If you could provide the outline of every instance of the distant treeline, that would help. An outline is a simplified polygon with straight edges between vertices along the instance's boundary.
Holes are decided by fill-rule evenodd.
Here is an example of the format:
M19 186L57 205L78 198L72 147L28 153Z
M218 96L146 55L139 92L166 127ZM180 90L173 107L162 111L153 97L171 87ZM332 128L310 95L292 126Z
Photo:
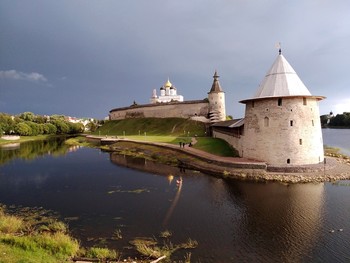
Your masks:
M332 112L330 114L321 116L321 125L324 127L343 127L350 128L350 112L345 112L342 114L337 114L335 117Z
M15 116L4 113L0 113L0 135L10 135L33 136L45 134L49 135L54 134L75 134L80 133L84 131L86 127L81 123L75 123L69 122L67 117L63 115L54 115L48 116L36 115L31 112L25 112ZM86 125L91 130L95 130L98 124L91 122Z

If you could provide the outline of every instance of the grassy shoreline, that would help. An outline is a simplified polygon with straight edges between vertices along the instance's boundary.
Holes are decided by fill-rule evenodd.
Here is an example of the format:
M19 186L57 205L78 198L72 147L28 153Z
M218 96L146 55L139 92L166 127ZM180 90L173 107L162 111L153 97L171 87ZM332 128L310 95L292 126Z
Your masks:
M139 259L127 258L123 260L120 252L103 247L91 247L87 248L81 247L79 241L71 236L69 232L66 224L59 220L53 215L41 208L32 208L26 207L9 209L5 206L0 204L0 263L16 263L21 262L32 263L42 263L81 262L136 262L143 263L152 262L160 258L165 260L165 262L177 262L170 259L172 254L179 250L184 250L193 249L198 246L198 242L189 238L185 242L178 244L173 244L170 240L172 233L167 230L158 234L160 241L155 237L136 237L129 242L140 255ZM185 263L190 263L191 253L186 253ZM122 238L121 232L117 238Z

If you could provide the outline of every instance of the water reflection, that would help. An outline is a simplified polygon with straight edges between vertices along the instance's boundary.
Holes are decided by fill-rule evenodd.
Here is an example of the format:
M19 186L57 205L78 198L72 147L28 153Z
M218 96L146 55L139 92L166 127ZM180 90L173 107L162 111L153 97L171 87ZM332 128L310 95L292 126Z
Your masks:
M269 261L274 262L297 262L304 261L306 256L310 253L321 234L325 231L323 224L324 206L324 184L316 184L294 185L288 187L284 187L278 184L265 184L262 188L262 185L254 183L241 183L239 186L240 197L244 203L244 218L242 218L241 227L245 230L241 235L242 244L255 249L254 253L249 253L248 257L249 261L258 261L264 258Z
M41 156L47 155L60 156L65 154L70 151L75 151L78 146L71 146L64 144L66 137L61 137L57 138L54 138L46 140L34 141L19 143L13 143L9 144L1 145L0 150L0 166L14 159L21 159L29 161L37 158Z
M179 200L183 183L183 180L181 176L180 179L176 181L177 185L177 189L178 187L175 197L171 203L171 205L168 210L166 214L165 218L162 225L163 225L164 228L166 228L171 217L177 204Z
M347 262L350 249L349 229L350 207L349 181L342 185L324 184L305 184L285 186L277 183L258 183L227 180L204 175L190 170L185 172L176 167L158 164L139 158L133 158L121 155L105 153L95 149L82 148L78 151L55 159L52 155L29 162L18 160L2 165L0 172L0 202L10 205L36 206L61 213L62 218L70 218L69 227L83 245L97 245L100 239L106 240L103 245L118 250L129 246L129 241L138 236L155 237L165 228L173 233L171 239L172 243L180 243L190 238L198 241L199 247L192 251L192 262ZM112 240L111 236L116 229L122 230L123 240ZM128 256L137 256L129 249L123 249L122 254ZM173 259L183 260L184 250ZM181 176L184 180L181 185L176 182ZM329 233L329 229L335 229L335 233ZM340 227L345 231L339 232Z
M149 161L143 158L137 158L125 155L121 155L117 153L110 153L110 159L112 163L126 167L143 171L151 173L164 175L181 176L186 171L181 168L163 164L158 163L151 161Z

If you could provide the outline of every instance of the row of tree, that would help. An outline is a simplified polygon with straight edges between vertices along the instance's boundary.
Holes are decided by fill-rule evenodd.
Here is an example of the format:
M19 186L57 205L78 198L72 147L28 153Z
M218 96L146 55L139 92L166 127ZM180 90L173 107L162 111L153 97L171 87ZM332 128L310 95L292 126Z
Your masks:
M0 135L9 135L34 136L44 134L75 134L83 132L87 128L90 130L95 130L98 124L92 121L85 126L89 127L84 127L83 123L73 123L68 121L68 118L63 115L56 115L48 116L36 115L30 112L24 112L24 113L14 116L4 113L0 113Z
M322 115L321 118L321 123L323 127L345 127L350 128L350 112L345 112L342 114L337 114L335 117L332 112L328 115Z

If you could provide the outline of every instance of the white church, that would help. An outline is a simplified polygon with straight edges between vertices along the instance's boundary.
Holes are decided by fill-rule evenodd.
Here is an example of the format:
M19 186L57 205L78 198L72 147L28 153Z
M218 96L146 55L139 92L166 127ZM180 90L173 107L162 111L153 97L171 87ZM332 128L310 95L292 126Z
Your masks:
M175 86L173 86L169 79L169 77L167 81L160 89L160 94L161 95L157 96L157 92L155 88L153 91L153 93L151 98L150 101L151 104L156 103L160 103L175 102L175 101L179 102L183 102L184 100L183 96L181 95L177 95L177 90Z

